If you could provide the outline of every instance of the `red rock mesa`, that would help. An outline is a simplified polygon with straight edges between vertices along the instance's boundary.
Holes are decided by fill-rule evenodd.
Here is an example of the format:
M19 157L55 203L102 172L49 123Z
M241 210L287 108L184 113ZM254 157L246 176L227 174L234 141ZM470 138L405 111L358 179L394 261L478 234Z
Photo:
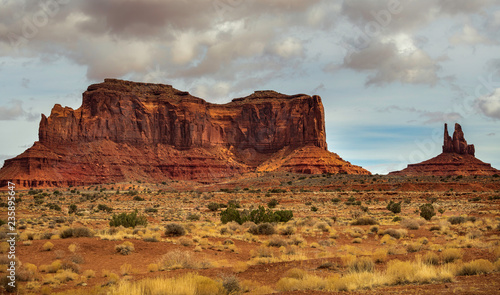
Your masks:
M9 180L26 187L78 185L115 182L134 180L155 181L174 179L213 181L251 171L285 171L303 173L333 173L370 174L367 170L349 163L327 150L325 131L324 110L320 97L301 94L289 96L272 91L257 91L246 97L234 99L225 105L213 104L167 85L132 82L105 78L104 83L90 85L84 94L82 106L76 110L56 104L48 118L43 114L39 128L39 141L19 156L5 161L4 167L0 171L0 185L5 186Z

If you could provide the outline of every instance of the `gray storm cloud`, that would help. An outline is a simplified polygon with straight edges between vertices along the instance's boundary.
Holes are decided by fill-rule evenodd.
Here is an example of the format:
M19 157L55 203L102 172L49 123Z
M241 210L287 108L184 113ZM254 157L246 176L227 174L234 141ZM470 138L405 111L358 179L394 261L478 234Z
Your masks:
M348 48L345 59L325 63L341 64L336 69L348 69L369 73L366 85L381 85L395 82L434 85L439 81L440 61L421 48L416 32L441 16L467 15L481 12L495 1L485 0L402 1L364 0L335 1L317 0L311 1L289 0L250 1L246 0L181 1L139 0L124 1L118 0L62 0L22 1L6 0L0 12L0 56L29 57L39 55L54 57L64 57L87 68L87 79L100 80L106 77L121 77L131 75L140 79L151 75L150 70L159 67L165 78L193 79L202 77L212 79L215 86L245 78L256 82L271 71L293 70L297 63L307 63L319 57L309 55L308 40L304 35L314 32L320 32L329 38L325 52L329 50L345 51L345 46L334 46L334 42L344 39ZM478 29L471 26L453 40L458 43L477 41L473 35ZM351 31L341 31L339 24L350 27ZM497 28L489 24L490 31Z

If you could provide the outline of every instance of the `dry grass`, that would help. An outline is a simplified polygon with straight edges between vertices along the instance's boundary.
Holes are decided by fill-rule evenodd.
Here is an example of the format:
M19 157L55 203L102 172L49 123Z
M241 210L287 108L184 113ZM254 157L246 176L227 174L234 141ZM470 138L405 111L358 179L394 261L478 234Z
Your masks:
M209 278L195 274L189 273L181 277L165 279L166 278L160 278L146 279L134 282L122 281L117 286L112 288L108 293L112 295L131 295L154 294L176 295L180 294L187 295L227 295L226 291L221 283Z
M495 268L493 264L489 261L484 259L477 259L479 260L474 260L469 262L460 264L455 270L455 275L462 276L485 274L493 272Z
M127 255L135 251L135 248L132 242L128 241L126 241L123 243L115 246L115 250L119 253L123 255Z
M427 253L423 255L422 260L426 265L438 265L439 263L439 257L436 253L432 252L427 252Z
M441 258L444 263L450 263L462 258L463 255L461 250L459 249L449 248L451 249L445 249L441 254Z
M291 271L278 281L276 287L279 291L288 292L298 290L318 290L331 292L348 291L352 291L362 289L369 289L382 286L417 283L446 282L452 281L453 275L447 268L430 266L424 264L419 260L414 262L406 261L393 260L388 263L388 269L382 272L368 271L353 271L348 273L341 277L337 274L324 278L312 275L300 269Z
M46 242L42 247L43 251L49 251L53 249L54 245L52 242Z
M205 261L200 261L191 255L188 251L183 251L175 250L169 252L161 257L158 263L158 265L161 270L168 269L190 269L207 268L211 265Z

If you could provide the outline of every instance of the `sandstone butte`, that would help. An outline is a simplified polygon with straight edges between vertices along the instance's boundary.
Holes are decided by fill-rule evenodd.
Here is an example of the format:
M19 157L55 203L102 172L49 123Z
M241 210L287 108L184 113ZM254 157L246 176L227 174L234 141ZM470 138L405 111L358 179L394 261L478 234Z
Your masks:
M76 110L56 104L47 118L43 113L39 127L39 141L17 157L6 160L0 172L0 186L5 186L9 180L23 187L32 187L80 185L140 180L154 182L172 179L211 182L249 172L284 171L311 174L329 173L370 174L367 170L343 160L338 155L327 150L325 130L324 110L320 97L301 94L289 96L272 91L257 91L246 97L234 99L226 104L213 104L176 89L169 85L133 82L106 78L104 83L90 85L84 93L82 106Z
M452 137L449 136L448 131L447 124L444 125L444 133L443 152L439 155L426 161L416 164L409 164L408 167L402 170L389 173L389 175L422 176L421 175L449 176L458 175L466 176L473 175L489 175L500 174L500 171L494 168L489 164L483 162L475 157L475 149L474 145L468 145L461 127L459 124L455 124L455 130Z

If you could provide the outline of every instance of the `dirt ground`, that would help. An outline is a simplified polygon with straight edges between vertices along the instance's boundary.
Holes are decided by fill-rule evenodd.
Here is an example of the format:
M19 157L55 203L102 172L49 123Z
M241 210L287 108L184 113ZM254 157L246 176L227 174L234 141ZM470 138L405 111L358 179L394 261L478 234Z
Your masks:
M337 294L312 290L280 292L278 283L290 269L297 268L320 277L326 277L337 274L343 276L348 273L347 256L372 257L379 248L387 253L383 260L375 264L374 271L384 272L390 260L412 261L429 252L433 252L440 257L445 249L460 249L459 264L483 258L493 263L498 261L500 242L500 177L414 177L280 174L260 173L212 184L176 181L160 184L139 182L37 190L16 192L21 199L16 208L17 230L20 236L17 242L16 257L24 266L28 263L36 266L37 270L20 283L19 294L53 294L78 291L82 294L103 294L114 285L104 273L116 273L120 280L136 281L156 277L176 277L192 272L218 280L234 275L240 283L247 281L253 282L248 294L260 294L251 288L266 287L274 294ZM485 274L465 276L455 275L452 282L425 284L405 284L353 290L349 294L500 294L500 275L498 267ZM275 235L256 235L248 233L248 226L234 223L224 224L220 223L220 215L224 208L213 211L207 208L210 203L226 204L232 200L242 206L238 210L253 210L260 206L267 208L270 200L276 200L278 204L274 210L292 210L294 218L285 224L274 224ZM176 250L188 253L194 262L207 261L207 266L175 268L150 272L150 264L159 264L163 256ZM147 218L148 226L110 231L109 219L114 214L134 212ZM77 276L67 281L58 281L51 278L57 274L42 270L56 260L71 261ZM65 229L83 227L92 231L93 237L61 237ZM187 231L185 235L178 237L166 236L165 225L170 223L181 224ZM431 202L435 210L435 216L427 221L420 217L419 207ZM127 241L131 242L135 249L128 255L121 255L114 247ZM376 231L373 225L351 225L362 216L368 216L378 223ZM402 229L403 236L398 239L385 238L384 231ZM387 209L388 201L401 202L401 212L396 214ZM405 219L418 223L418 229L411 229L404 224ZM464 217L460 224L449 224L449 217ZM262 248L268 249L273 257L259 256L258 251ZM81 279L86 270L93 270L96 276L86 279ZM289 225L293 228L294 234L285 235L280 232ZM0 218L6 220L8 208L2 207ZM274 247L268 245L273 238L284 245ZM147 234L157 235L157 242L147 241ZM48 241L54 245L50 252L43 249ZM299 252L294 256L284 256L285 251ZM294 247L292 242L294 238L303 240ZM70 205L76 205L76 212L69 213ZM122 270L127 263L132 267L126 273ZM113 208L110 213L104 207ZM98 293L95 287L103 287Z

